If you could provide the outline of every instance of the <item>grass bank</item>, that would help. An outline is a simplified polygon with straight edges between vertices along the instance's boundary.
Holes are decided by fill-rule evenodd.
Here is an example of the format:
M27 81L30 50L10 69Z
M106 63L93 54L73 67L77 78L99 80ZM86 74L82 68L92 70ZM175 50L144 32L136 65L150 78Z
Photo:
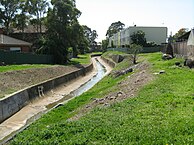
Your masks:
M54 110L45 115L39 120L31 125L28 129L17 135L11 144L194 144L194 75L194 71L184 67L177 67L173 64L177 61L183 62L179 59L175 59L167 61L161 60L161 54L157 53L152 54L147 54L141 55L141 60L146 60L150 62L151 66L151 73L158 72L161 70L165 70L165 74L156 75L154 81L142 88L136 97L128 99L122 102L117 103L105 108L96 108L77 121L67 121L68 118L76 114L76 109L89 101L93 98L103 97L106 94L120 88L116 88L117 84L127 76L123 76L115 79L110 76L108 76L96 85L93 89L71 101L64 106Z
M14 65L0 66L0 73L3 72L12 71L23 70L33 68L39 68L50 67L51 65L36 64L28 65L30 64L27 64L23 65Z
M0 73L10 71L15 71L28 69L35 68L42 68L54 66L52 65L36 64L25 64L23 65L14 65L0 66ZM68 65L80 64L82 65L89 64L90 62L90 54L85 54L83 55L78 55L78 58L72 58L70 63Z

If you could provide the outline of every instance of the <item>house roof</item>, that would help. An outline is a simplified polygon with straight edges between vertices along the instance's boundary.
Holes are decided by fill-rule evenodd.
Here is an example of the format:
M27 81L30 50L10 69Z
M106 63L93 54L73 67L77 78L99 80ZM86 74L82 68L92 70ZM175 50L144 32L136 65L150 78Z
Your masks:
M191 31L186 32L184 35L183 35L179 37L178 38L179 41L183 41L188 40L189 36Z
M6 35L0 34L0 45L12 45L27 46L31 46L32 44L21 40L10 37Z
M25 29L24 27L24 32L22 33L39 33L39 31L37 31L37 25L28 25ZM42 25L41 27L42 33L45 33L46 32L46 28L45 25ZM14 28L14 33L20 33L23 31L15 29ZM38 26L38 29L40 29L40 26Z
M189 46L194 46L194 30L193 28L190 32L190 33L187 44Z

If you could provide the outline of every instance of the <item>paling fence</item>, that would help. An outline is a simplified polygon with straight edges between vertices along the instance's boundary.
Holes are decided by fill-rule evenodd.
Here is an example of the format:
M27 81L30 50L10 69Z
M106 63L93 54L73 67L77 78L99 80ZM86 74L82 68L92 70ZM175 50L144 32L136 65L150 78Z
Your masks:
M28 53L24 53L10 52L0 51L0 60L1 64L3 62L6 64L53 64L53 56L51 55L40 55Z
M194 57L194 46L187 46L187 41L183 41L185 42L177 42L171 43L171 44L173 48L173 52L176 57L189 58ZM166 53L167 45L167 44L163 46L162 52L165 53Z

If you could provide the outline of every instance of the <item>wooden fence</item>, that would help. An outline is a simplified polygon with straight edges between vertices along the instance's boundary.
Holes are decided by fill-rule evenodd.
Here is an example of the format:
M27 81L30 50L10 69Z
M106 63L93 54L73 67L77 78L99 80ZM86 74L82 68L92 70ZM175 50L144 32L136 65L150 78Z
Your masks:
M49 55L40 55L28 53L22 53L12 52L8 52L0 51L0 62L4 62L6 64L53 64L53 56Z
M183 41L185 42L179 42L171 43L173 48L173 53L174 51L175 56L179 57L188 58L194 57L194 46L187 46L187 41Z

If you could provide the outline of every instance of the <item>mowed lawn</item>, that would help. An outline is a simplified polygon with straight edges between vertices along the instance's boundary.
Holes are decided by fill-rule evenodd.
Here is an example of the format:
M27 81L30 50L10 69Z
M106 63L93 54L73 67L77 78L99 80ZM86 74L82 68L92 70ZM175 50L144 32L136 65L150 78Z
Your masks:
M152 54L142 54L140 60L148 60L151 65L150 71L153 73L163 70L166 72L162 74L154 75L155 79L150 83L142 88L135 98L130 98L122 102L116 103L108 107L97 107L78 120L74 121L68 121L69 118L76 114L76 110L88 102L93 98L102 97L109 92L114 91L116 84L128 75L115 79L110 76L106 77L91 90L61 107L50 112L15 137L11 144L92 144L137 144L148 145L152 144L171 145L171 144L180 145L186 144L190 145L194 145L194 70L189 69L186 67L177 67L173 64L177 61L183 63L183 60L179 59L175 59L167 61L162 61L160 53L154 53Z
M50 67L54 65L40 64L24 64L22 65L12 65L0 66L0 74L1 72L14 71L23 70L27 69L36 68L41 68ZM78 58L72 58L68 65L79 64L89 64L90 62L90 54L85 54L83 55L78 55Z

